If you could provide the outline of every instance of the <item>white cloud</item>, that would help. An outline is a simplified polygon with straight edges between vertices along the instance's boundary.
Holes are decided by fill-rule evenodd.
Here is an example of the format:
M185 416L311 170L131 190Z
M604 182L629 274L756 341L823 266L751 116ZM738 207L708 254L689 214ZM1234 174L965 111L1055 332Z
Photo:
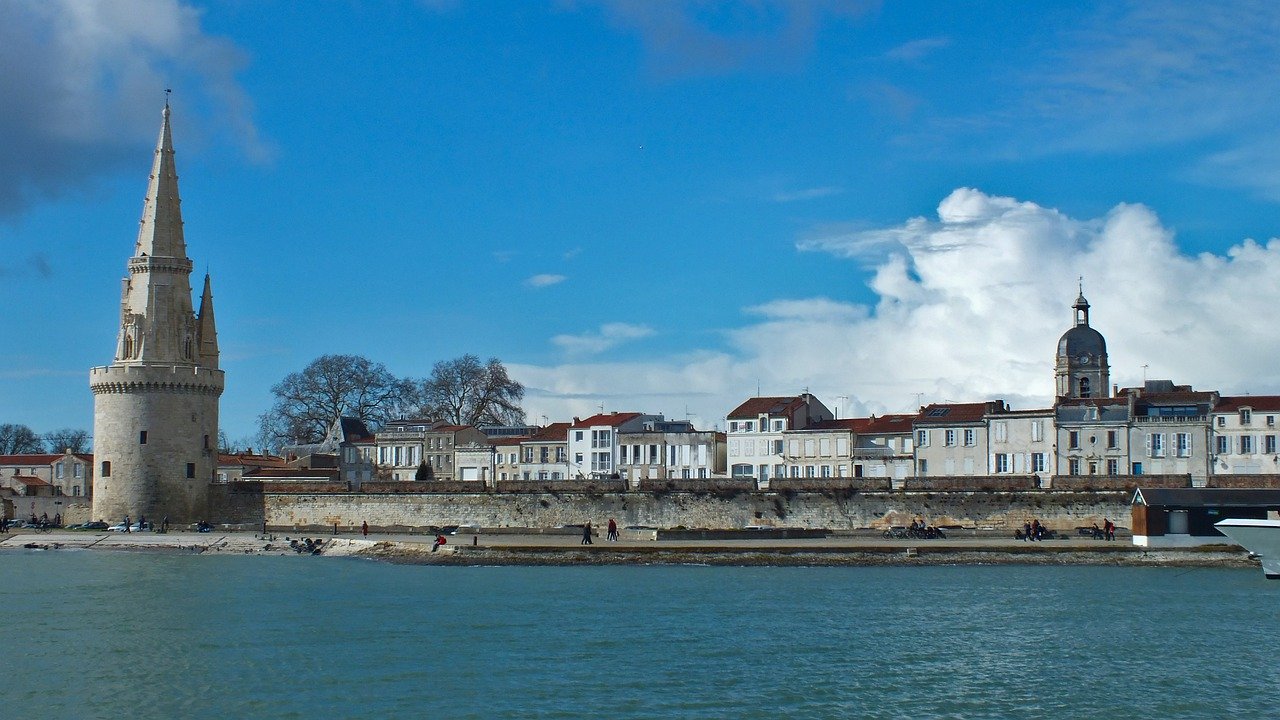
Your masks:
M0 114L0 136L5 138L6 152L0 154L0 213L14 213L36 198L59 195L137 156L137 148L154 142L165 87L175 89L175 118L181 118L188 137L194 134L196 108L210 108L218 117L215 126L232 128L242 149L256 160L269 154L251 119L250 102L234 76L246 63L244 53L228 40L206 34L200 25L200 11L177 0L48 0L44 2L0 2L0 97L6 98Z
M555 274L537 274L526 279L525 284L530 287L537 288L541 288L551 286L563 282L567 276Z
M772 196L773 202L786 203L798 201L809 200L838 195L844 192L844 188L833 186L822 186L790 191L781 191L776 193Z
M910 62L919 60L939 49L947 48L953 43L949 37L932 37L910 41L891 49L884 54L885 59Z
M613 26L637 33L643 42L650 71L662 77L676 77L727 74L747 68L776 72L795 68L810 54L821 26L833 18L859 17L877 4L872 0L762 0L750 3L709 3L698 0L674 0L659 2L648 0L560 0L567 7L600 7Z
M578 335L558 335L552 338L552 342L566 352L572 355L598 354L627 341L647 337L654 334L653 329L647 326L617 322L603 324L597 332Z
M680 417L686 405L707 428L759 387L765 394L790 394L808 388L833 407L845 395L853 413L907 411L921 401L1005 399L1018 408L1045 406L1052 401L1054 355L1058 338L1070 326L1078 276L1084 276L1092 323L1107 338L1113 383L1140 384L1147 364L1146 375L1231 393L1280 393L1280 337L1271 326L1275 307L1280 306L1280 240L1240 242L1223 254L1184 255L1153 211L1141 205L1120 204L1100 218L1077 219L1038 204L958 188L940 203L936 218L913 218L894 226L864 231L875 238L892 237L895 249L875 259L869 284L878 298L871 307L830 298L780 298L744 309L755 321L727 332L730 351L696 351L682 357L611 364L580 363L549 367L515 366L513 374L530 387L528 406L556 418L593 411L604 401L611 409L657 411ZM850 232L843 243L832 241L802 249L865 261L863 237ZM589 346L607 333L577 337L567 343Z

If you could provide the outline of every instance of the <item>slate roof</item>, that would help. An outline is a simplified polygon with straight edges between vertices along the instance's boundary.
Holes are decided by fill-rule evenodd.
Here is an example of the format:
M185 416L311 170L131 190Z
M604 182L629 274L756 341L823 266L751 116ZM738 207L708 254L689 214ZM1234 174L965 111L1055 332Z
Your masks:
M1280 508L1280 489L1272 488L1143 488L1139 487L1135 492L1131 504L1185 508L1241 507L1264 508Z

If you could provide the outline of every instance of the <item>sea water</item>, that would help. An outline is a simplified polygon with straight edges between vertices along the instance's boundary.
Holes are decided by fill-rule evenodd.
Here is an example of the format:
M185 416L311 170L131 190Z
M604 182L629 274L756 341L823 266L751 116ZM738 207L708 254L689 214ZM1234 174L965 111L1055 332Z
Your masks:
M651 566L527 567L403 566L337 558L198 556L86 551L0 552L1 658L0 717L433 718L1048 718L1265 718L1280 715L1280 585L1255 570L1021 566L812 568Z

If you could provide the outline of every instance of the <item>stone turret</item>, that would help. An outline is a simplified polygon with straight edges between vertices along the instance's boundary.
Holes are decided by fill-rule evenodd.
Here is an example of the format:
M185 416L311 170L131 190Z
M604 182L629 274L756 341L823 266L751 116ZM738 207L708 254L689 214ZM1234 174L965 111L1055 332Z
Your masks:
M218 351L210 278L206 275L199 315L192 310L191 260L187 257L170 124L170 108L166 102L134 252L127 264L129 275L123 280L119 331L114 363L90 370L90 387L95 397L94 446L97 471L94 476L93 509L94 519L113 520L144 515L157 520L167 516L176 524L207 519L209 486L216 472L219 398L224 388L224 373L218 369Z

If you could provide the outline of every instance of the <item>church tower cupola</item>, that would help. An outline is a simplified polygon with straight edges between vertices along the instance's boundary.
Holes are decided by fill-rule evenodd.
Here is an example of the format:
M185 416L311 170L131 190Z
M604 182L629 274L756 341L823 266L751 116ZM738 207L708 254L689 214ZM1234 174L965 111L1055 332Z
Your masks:
M1105 340L1102 335L1089 324L1089 304L1083 295L1082 286L1074 305L1074 325L1061 336L1058 344L1055 366L1056 396L1060 399L1097 398L1110 396L1109 368Z

